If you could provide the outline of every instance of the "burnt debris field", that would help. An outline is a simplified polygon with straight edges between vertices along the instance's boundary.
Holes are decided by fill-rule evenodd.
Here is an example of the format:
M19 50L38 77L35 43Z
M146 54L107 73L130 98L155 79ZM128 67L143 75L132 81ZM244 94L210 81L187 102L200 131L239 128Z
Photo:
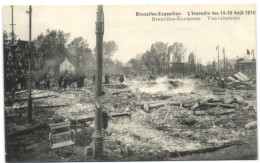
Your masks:
M256 89L253 81L243 82L237 82L229 81L224 88L219 87L217 81L209 79L201 80L193 77L172 79L165 77L160 77L152 81L144 81L138 78L127 79L123 84L113 80L108 84L103 85L104 94L101 100L103 109L107 116L108 124L103 123L105 129L102 129L103 141L103 150L104 156L102 160L109 161L163 160L211 160L222 159L226 160L257 159L257 136ZM55 85L49 90L32 90L33 106L33 123L29 124L27 120L27 91L16 92L16 103L12 106L5 106L6 161L97 161L92 156L86 155L87 147L92 142L94 111L95 107L94 100L94 86L91 80L85 79L85 87L79 88L59 89ZM52 149L49 135L51 131L49 124L71 121L71 131L75 132L75 144Z

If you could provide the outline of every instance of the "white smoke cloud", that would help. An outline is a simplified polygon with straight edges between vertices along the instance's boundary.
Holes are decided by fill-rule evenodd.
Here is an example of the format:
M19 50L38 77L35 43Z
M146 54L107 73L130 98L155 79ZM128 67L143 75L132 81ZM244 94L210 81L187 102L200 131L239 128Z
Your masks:
M160 93L162 94L171 95L179 93L189 93L193 92L195 88L195 84L194 80L190 79L170 79L166 76L162 77L158 77L155 81L149 81L151 82L146 81L134 80L128 81L130 80L126 80L125 84L129 85L130 89L131 90L135 91L136 90L147 93L154 94ZM178 86L174 86L169 83L171 81L177 85Z

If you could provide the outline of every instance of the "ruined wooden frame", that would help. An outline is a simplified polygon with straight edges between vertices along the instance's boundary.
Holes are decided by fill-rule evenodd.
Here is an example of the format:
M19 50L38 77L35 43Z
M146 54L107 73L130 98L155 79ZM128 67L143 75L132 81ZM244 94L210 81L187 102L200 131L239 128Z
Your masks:
M66 122L55 123L49 124L50 130L51 128L51 133L49 135L50 145L52 149L58 148L71 145L75 144L75 131L71 130L71 122L69 121L64 121ZM68 135L70 136L70 140L58 143L54 143L54 139L58 138L58 137L63 135ZM63 128L67 130L58 133L54 133L55 130L60 129ZM72 132L73 134L73 140L72 137Z

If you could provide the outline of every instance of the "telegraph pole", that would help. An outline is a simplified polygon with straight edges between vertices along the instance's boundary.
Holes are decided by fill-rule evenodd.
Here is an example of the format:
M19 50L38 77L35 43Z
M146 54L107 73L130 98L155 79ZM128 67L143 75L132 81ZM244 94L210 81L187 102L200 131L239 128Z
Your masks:
M217 47L218 51L218 74L219 72L219 43Z
M28 121L31 122L32 122L32 105L31 90L31 20L32 8L30 4L29 9L30 10L26 12L29 14L29 70L28 77L29 75L28 80L28 89L29 93L28 98Z
M197 63L196 50L196 44L195 46L195 71L197 74Z
M225 60L226 73L227 74L228 74L228 70L227 61L227 56Z
M101 103L99 99L102 94L102 65L103 49L103 45L104 25L104 20L103 5L99 5L97 6L96 19L96 55L96 71L95 90L95 95L96 101L94 125L94 132L92 136L93 146L93 157L96 158L102 158L103 153L102 148L102 142L101 125L102 117L101 119L102 112Z
M226 73L225 70L226 72L225 68L226 70L225 61L225 48L223 48L223 56L224 68L224 77Z
M14 28L13 26L15 25L13 21L13 6L11 6L12 20L12 24L10 24L12 27L12 50L11 48L12 52L12 103L14 103L15 99L15 58L14 43Z

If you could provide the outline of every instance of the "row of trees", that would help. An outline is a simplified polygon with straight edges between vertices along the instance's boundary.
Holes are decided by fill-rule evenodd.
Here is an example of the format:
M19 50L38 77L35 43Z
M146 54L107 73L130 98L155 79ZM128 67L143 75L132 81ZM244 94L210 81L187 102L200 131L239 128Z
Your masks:
M137 59L132 59L127 63L130 63L132 68L134 72L139 72L144 69L145 66L150 72L158 74L167 74L172 71L170 70L177 67L181 70L184 65L186 71L191 72L195 72L196 70L196 60L194 52L190 52L188 57L188 61L184 63L184 56L186 52L186 48L183 43L179 42L175 42L169 46L168 43L160 42L158 41L151 45L151 48L145 52L142 56L141 61Z
M47 29L46 33L42 33L36 37L33 41L33 45L36 50L36 54L32 54L38 64L37 68L41 70L42 74L53 71L55 75L59 72L59 66L62 61L67 57L71 56L70 48L74 49L74 59L76 64L73 64L80 70L80 73L89 73L94 71L95 55L95 48L93 51L89 46L88 41L82 37L78 37L70 41L70 33L66 33L60 30L51 30ZM103 52L104 56L103 65L105 71L108 68L122 66L120 62L112 60L114 53L119 49L115 41L109 41L103 43ZM3 43L5 49L11 49L11 36L4 30L3 37ZM15 38L15 45L17 45L17 35Z
M157 42L153 44L152 43L150 50L147 50L143 55L141 60L145 65L148 69L150 71L153 73L159 73L157 74L165 73L165 74L169 72L171 63L180 63L184 62L184 54L186 53L186 49L183 43L179 42L174 42L172 45L168 46L168 43L161 42ZM196 66L195 65L195 57L193 52L191 52L188 58L188 64L189 64L191 68ZM135 61L131 59L131 63L135 64Z

